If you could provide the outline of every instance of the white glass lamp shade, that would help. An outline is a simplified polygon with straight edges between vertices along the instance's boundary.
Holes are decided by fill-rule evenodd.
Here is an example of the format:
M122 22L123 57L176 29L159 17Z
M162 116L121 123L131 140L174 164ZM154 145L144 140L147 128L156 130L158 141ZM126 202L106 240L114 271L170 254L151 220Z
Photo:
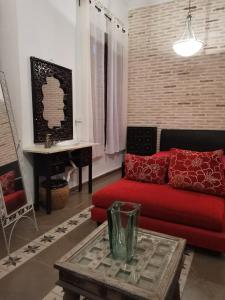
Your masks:
M184 57L188 57L193 55L197 53L202 47L203 46L203 42L194 38L188 38L190 39L180 40L178 41L173 44L173 48L175 52L179 55Z
M179 55L184 57L188 57L193 55L197 53L203 46L204 43L200 40L196 39L195 35L192 29L191 21L191 17L192 18L190 14L188 14L186 22L186 26L182 38L173 44L173 50Z

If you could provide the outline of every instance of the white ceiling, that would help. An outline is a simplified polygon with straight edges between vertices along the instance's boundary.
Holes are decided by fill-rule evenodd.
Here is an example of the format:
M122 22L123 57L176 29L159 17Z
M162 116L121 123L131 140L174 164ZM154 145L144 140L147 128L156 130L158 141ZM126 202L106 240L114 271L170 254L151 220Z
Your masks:
M135 9L135 8L147 6L154 5L162 3L174 1L172 0L128 0L128 5L129 9Z

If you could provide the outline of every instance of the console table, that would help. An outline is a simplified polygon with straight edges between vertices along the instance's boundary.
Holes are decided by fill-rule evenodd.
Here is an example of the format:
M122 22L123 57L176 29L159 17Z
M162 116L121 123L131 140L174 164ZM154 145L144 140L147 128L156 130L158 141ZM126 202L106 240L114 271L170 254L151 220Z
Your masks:
M154 300L180 300L179 283L179 279L182 266L182 259L186 241L183 239L166 235L160 233L139 229L138 236L137 250L133 259L130 263L126 263L120 260L114 260L111 255L108 236L107 223L105 222L55 264L55 268L59 270L59 279L56 283L63 288L65 293L63 299L68 300L79 300L81 295L91 300L103 300L107 299L120 300Z
M46 179L46 210L47 214L51 214L51 176L56 175L65 171L66 165L69 165L69 161L72 160L78 168L79 172L79 193L82 189L82 169L85 165L89 167L89 176L88 185L89 193L92 193L92 149L93 143L80 143L78 144L73 144L65 146L59 146L57 145L50 148L44 148L44 145L35 145L28 147L26 147L22 150L26 153L31 153L33 157L34 188L34 194L35 208L39 210L39 177L43 175Z

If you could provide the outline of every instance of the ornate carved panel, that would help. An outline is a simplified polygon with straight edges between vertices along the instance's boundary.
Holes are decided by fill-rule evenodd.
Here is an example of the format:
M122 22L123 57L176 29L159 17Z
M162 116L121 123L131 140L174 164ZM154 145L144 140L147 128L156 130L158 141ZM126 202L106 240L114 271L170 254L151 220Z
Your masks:
M66 68L34 57L30 57L31 65L32 92L33 108L34 139L34 143L44 142L47 134L52 134L54 140L67 140L73 138L73 118L72 95L72 70ZM55 80L56 83L49 85ZM59 100L63 98L63 102Z

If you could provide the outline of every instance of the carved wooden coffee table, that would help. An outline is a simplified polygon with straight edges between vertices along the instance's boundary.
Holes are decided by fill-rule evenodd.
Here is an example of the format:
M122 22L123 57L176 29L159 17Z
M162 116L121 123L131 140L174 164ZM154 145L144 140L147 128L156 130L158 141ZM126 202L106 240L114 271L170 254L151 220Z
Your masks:
M150 231L139 229L138 238L137 251L135 256L131 263L125 263L121 261L112 259L110 252L107 227L107 223L105 222L93 232L88 237L72 250L63 257L60 261L55 264L55 268L59 270L59 279L57 283L65 290L64 300L80 299L80 295L87 297L90 300L118 300L139 299L143 300L180 299L179 286L178 282L181 270L183 253L186 243L184 239L173 237Z

